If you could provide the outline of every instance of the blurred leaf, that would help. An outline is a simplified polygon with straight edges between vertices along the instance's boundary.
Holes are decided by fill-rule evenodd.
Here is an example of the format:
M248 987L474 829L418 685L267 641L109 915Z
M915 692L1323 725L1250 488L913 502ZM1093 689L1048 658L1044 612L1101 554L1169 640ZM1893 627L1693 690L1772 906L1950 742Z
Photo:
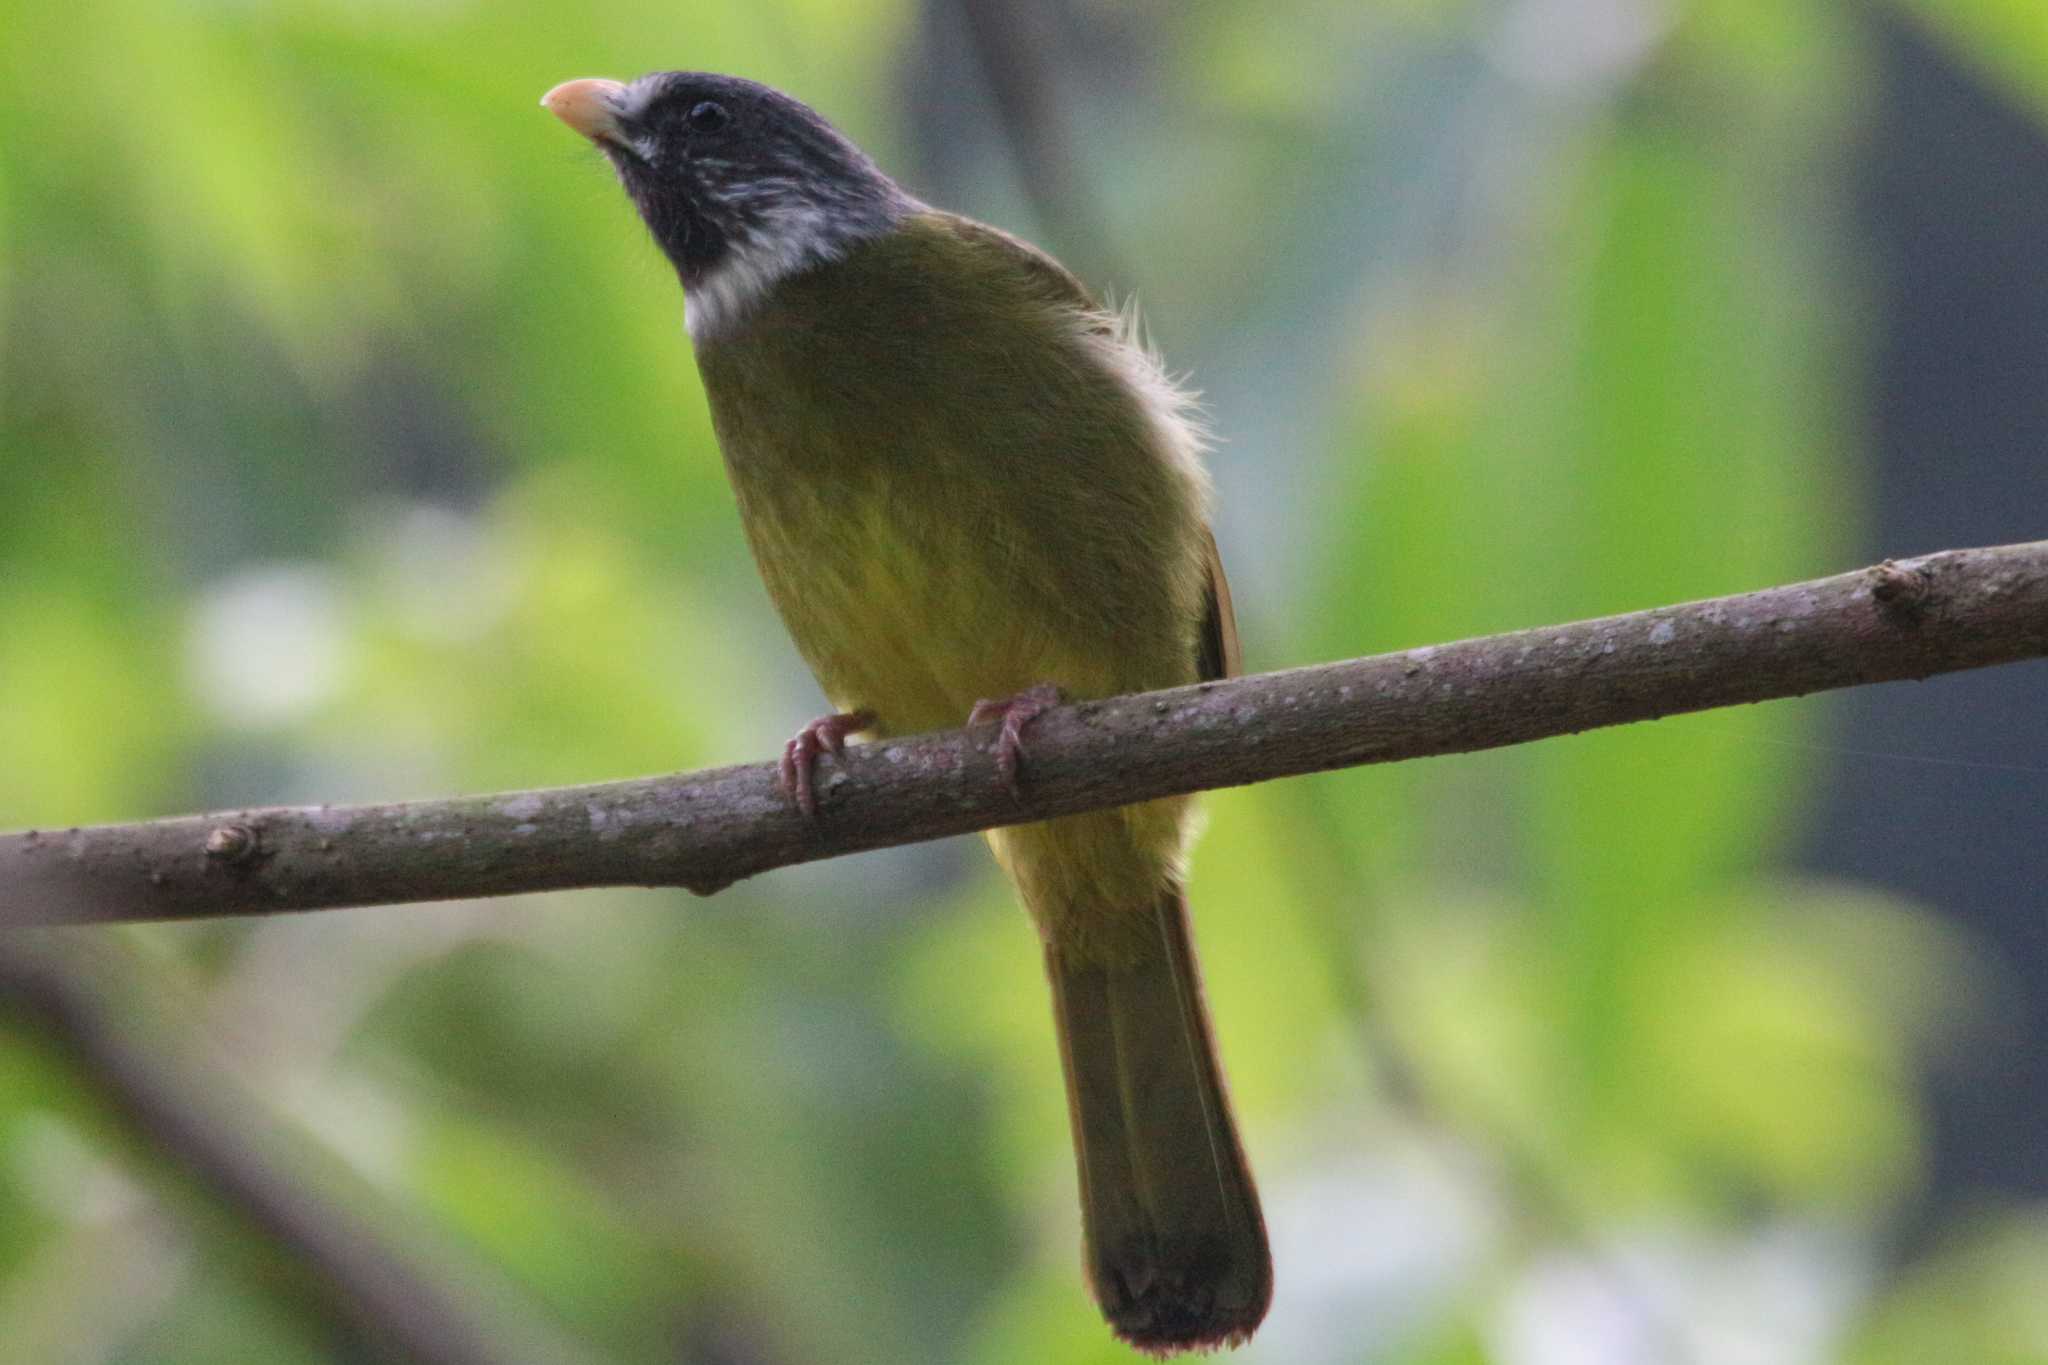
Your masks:
M163 1317L112 1358L113 1365L216 1365L223 1360L257 1359L282 1365L322 1365L335 1359L333 1344L307 1332L290 1299L256 1290L218 1264L209 1264L174 1298Z
M416 1148L411 1176L420 1201L505 1266L578 1332L643 1359L660 1355L669 1314L692 1292L677 1261L664 1255L630 1214L567 1165L520 1136L448 1114L427 1125Z
M0 586L0 764L10 776L0 787L0 824L58 826L121 814L146 814L158 803L147 775L160 774L186 721L159 684L162 640L143 634L132 614L125 619L81 595L18 582Z
M2037 117L2048 122L2048 11L2032 0L1892 0L1895 5L1916 20L1979 71L2025 105L2032 106Z
M2037 1212L1981 1217L1940 1246L1885 1299L1844 1357L1858 1365L1900 1365L1929 1360L1967 1360L1985 1365L2033 1365L2048 1358L2048 1304L2038 1290L2048 1275L2048 1225Z

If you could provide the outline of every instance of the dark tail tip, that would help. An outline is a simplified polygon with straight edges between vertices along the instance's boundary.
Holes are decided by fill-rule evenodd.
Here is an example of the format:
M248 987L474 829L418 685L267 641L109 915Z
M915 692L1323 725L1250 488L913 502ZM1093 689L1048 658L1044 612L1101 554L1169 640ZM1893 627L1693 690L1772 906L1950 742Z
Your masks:
M1240 1346L1250 1338L1268 1311L1273 1287L1271 1260L1261 1231L1257 1236L1211 1245L1174 1268L1161 1267L1156 1256L1144 1255L1097 1265L1091 1278L1101 1309L1115 1335L1140 1351L1157 1357Z
M1270 1276L1259 1285L1257 1295L1252 1301L1224 1302L1209 1285L1155 1285L1149 1292L1134 1296L1103 1295L1104 1313L1114 1334L1135 1349L1154 1357L1238 1347L1248 1341L1263 1319L1270 1300Z

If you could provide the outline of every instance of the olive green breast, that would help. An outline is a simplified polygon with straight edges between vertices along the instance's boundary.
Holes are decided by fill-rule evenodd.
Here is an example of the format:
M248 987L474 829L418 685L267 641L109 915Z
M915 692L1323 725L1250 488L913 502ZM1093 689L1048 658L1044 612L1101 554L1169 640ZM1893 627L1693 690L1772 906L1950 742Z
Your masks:
M972 702L1051 680L1079 697L1192 681L1207 584L1202 477L1189 435L1144 378L1157 373L1059 267L1001 233L945 215L925 214L834 263L783 281L738 328L698 343L699 364L744 524L769 590L800 649L837 706L876 710L885 734L959 725Z

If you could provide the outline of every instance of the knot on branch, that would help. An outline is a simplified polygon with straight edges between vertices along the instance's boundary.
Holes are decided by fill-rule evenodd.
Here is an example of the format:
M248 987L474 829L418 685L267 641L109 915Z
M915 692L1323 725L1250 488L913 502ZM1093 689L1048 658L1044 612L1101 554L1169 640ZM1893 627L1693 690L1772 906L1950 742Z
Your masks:
M1907 565L1888 559L1870 569L1872 598L1888 611L1903 617L1915 617L1925 607L1933 575L1924 564Z
M208 834L204 844L205 855L209 861L230 866L247 863L258 853L260 842L258 832L251 826L240 824L230 824L217 827Z

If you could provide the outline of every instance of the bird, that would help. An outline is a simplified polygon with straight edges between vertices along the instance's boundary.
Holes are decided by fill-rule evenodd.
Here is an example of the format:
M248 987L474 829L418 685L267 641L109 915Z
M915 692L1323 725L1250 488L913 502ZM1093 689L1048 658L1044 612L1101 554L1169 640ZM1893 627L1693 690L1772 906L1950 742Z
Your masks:
M897 183L848 137L797 98L740 76L664 70L628 82L584 78L553 86L541 104L601 150L681 284L687 333L744 530L771 600L835 711L805 726L784 749L780 771L790 800L817 819L815 768L847 743L989 723L1002 781L1028 778L1029 724L1053 704L1224 678L1240 668L1236 625L1211 523L1205 432L1193 399L1144 338L1134 309L1107 307L1051 256L1000 229L928 205ZM1085 1278L1112 1333L1144 1352L1160 1355L1242 1344L1267 1314L1274 1276L1262 1209L1230 1105L1191 936L1185 884L1195 816L1191 798L1177 797L990 831L985 837L1037 928L1049 983L1076 1155Z

